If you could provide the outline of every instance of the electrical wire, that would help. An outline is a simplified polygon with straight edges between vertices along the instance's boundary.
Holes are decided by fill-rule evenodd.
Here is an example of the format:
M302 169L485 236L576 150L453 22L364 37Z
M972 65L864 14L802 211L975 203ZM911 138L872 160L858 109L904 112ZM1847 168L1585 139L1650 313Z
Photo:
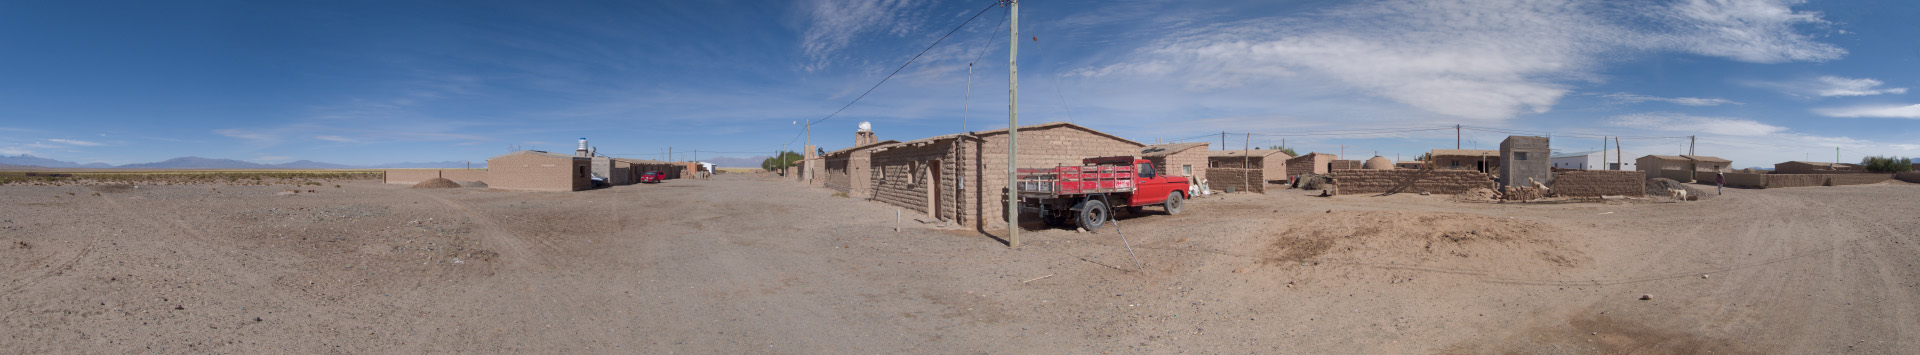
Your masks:
M926 53L971 22L996 6L1000 6L1000 2L996 1L993 4L981 10L964 22L938 39L904 63L894 71L882 79L873 86L835 112L819 119L809 122L808 125L817 124L833 117L850 107L865 97Z

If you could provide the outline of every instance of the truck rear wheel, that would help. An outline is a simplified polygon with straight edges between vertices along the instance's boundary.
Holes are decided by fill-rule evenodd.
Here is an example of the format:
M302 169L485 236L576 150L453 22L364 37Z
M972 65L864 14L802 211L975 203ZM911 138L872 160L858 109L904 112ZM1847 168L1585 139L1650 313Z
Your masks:
M1077 222L1081 228L1091 231L1097 230L1100 227L1109 219L1110 211L1106 204L1099 200L1095 199L1084 202L1077 216Z
M1163 206L1169 215L1176 215L1180 213L1183 206L1183 195L1179 192L1171 192L1167 198L1163 203Z

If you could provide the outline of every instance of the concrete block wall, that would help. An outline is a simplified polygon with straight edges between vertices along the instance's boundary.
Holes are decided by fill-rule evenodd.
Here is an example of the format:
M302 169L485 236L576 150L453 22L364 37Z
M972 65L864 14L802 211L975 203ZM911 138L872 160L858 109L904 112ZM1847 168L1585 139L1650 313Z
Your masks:
M1497 186L1488 174L1470 170L1372 170L1351 169L1347 170L1334 170L1330 174L1342 194L1370 194L1383 193L1399 188L1398 193L1460 194L1475 188L1486 188L1491 189Z
M1896 174L1895 178L1901 181L1916 183L1920 183L1920 171L1915 171L1911 172L1904 172Z
M479 181L483 182L487 180L487 170L477 169L392 169L385 172L385 180L386 184L398 184L411 185L437 177L441 177L458 182L470 182Z
M1209 188L1217 192L1222 192L1230 190L1237 192L1247 192L1264 193L1267 185L1264 179L1264 169L1218 168L1208 168L1208 175L1212 177L1209 181Z
M1647 180L1645 172L1637 171L1611 171L1597 170L1595 171L1566 171L1558 173L1551 184L1551 192L1557 196L1576 197L1619 196L1643 196Z
M1499 169L1502 185L1508 187L1524 187L1531 186L1533 182L1550 185L1554 176L1551 171L1549 141L1548 137L1526 136L1510 136L1500 144L1501 164Z
M1019 168L1042 168L1060 166L1078 166L1084 158L1108 156L1135 156L1145 145L1069 126L1029 127L1020 129ZM979 184L969 181L969 194L969 208L977 208L979 217L974 220L982 228L1004 228L1006 219L1005 210L1006 198L1007 134L993 134L980 137L980 141L966 151L978 159L980 170L966 173L969 178L978 178Z

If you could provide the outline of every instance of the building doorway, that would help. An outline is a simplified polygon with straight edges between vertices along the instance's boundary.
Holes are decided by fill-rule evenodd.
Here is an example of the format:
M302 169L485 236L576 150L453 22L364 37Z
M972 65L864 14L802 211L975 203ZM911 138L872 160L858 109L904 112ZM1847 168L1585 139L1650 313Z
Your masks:
M941 214L940 211L941 201L943 194L941 190L941 173L940 169L941 165L938 160L933 160L926 163L926 174L924 182L927 187L927 196L926 200L928 204L926 210L929 218L940 219Z

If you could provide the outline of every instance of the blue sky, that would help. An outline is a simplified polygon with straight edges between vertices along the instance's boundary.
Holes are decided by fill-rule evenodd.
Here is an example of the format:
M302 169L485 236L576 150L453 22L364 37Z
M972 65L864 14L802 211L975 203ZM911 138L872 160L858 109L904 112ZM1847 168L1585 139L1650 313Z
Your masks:
M486 159L514 148L571 150L574 138L587 137L605 154L654 159L700 150L702 158L759 156L806 140L795 121L818 120L843 106L928 45L993 2L989 1L798 1L498 2L3 2L0 12L0 153L122 165L190 155L274 163L303 159L348 164ZM1021 4L1021 122L1069 121L1146 143L1182 140L1216 142L1225 130L1229 147L1287 144L1298 150L1409 158L1431 148L1452 148L1460 124L1467 148L1492 149L1509 132L1552 135L1556 151L1599 150L1602 136L1622 136L1628 154L1680 154L1695 135L1698 154L1728 157L1744 168L1791 160L1857 160L1864 155L1920 156L1920 82L1919 27L1910 23L1920 4L1908 1L1035 1ZM994 8L966 26L851 108L814 126L812 140L827 150L848 147L857 123L869 120L881 138L902 140L1006 126L1007 39L1003 9Z

